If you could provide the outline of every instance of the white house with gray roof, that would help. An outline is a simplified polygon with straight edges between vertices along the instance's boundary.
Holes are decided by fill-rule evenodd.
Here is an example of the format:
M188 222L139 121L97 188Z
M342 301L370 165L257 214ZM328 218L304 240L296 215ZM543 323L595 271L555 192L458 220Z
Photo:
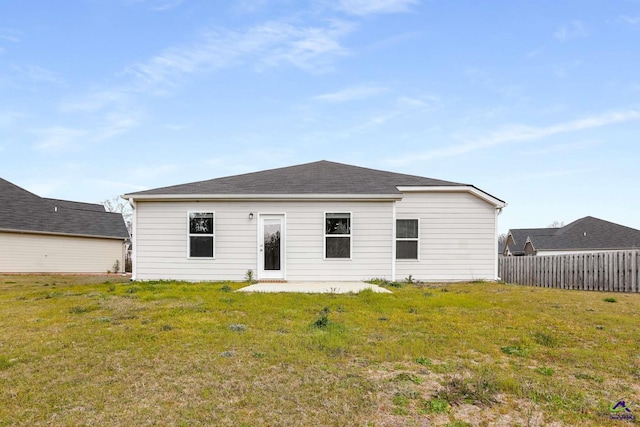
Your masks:
M243 280L248 270L252 270L258 280L291 281L341 281L377 278L400 280L408 276L425 281L456 281L497 278L497 220L505 202L471 185L371 169L326 161L311 163L125 194L133 208L133 278L143 280L159 279L200 280Z
M130 237L121 214L106 212L102 205L44 198L38 196L0 177L0 272L11 273L103 273L113 269L116 260L122 269L124 265L124 241Z

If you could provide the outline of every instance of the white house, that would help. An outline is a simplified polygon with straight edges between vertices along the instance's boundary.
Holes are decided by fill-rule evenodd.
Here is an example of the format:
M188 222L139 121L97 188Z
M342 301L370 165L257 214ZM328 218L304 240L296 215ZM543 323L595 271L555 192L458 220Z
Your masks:
M0 272L12 273L107 273L118 262L120 269L124 269L124 244L129 235L121 214L106 212L102 205L44 198L38 196L10 182L0 178Z
M399 280L411 275L416 279L427 281L456 281L497 278L497 219L505 202L471 185L383 171L324 161L126 194L133 208L133 278L140 280L160 279L199 280L243 280L248 270L253 270L258 280L295 281L309 280L340 281L379 278Z

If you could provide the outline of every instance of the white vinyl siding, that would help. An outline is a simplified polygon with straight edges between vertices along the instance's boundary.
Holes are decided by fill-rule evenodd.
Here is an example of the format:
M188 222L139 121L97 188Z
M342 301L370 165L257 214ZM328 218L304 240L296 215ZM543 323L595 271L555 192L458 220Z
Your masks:
M243 280L248 269L257 272L258 214L286 214L285 279L290 281L305 280L337 281L350 280L364 280L375 277L390 277L392 268L391 243L393 211L391 202L319 202L315 201L295 202L208 202L153 202L137 201L136 206L136 229L134 235L136 279L225 280ZM200 259L196 264L184 256L187 250L187 212L215 212L215 259ZM325 217L326 212L351 212L352 226L358 231L351 234L351 259L348 263L343 259L324 259ZM254 219L249 218L249 212L254 212Z
M429 281L458 281L480 279L495 280L495 262L497 255L495 251L496 214L494 206L469 193L453 192L425 193L403 193L403 199L396 204L396 219L419 219L419 252L420 262L396 261L396 279L401 280L411 275L418 280Z
M97 238L21 233L10 233L0 232L0 272L27 273L40 273L44 272L57 273L105 273L109 270L113 270L113 266L118 259L121 271L124 265L122 240Z

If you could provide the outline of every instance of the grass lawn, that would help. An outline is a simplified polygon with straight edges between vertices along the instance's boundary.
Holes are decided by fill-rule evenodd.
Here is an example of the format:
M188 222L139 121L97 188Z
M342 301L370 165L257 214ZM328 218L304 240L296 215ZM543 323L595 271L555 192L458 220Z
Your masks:
M394 294L260 294L233 293L239 283L126 282L121 277L32 276L0 275L0 425L99 425L122 426L141 425L328 426L523 425L614 425L631 422L610 419L610 405L623 399L637 418L640 414L640 361L640 295L569 291L484 283L390 287Z

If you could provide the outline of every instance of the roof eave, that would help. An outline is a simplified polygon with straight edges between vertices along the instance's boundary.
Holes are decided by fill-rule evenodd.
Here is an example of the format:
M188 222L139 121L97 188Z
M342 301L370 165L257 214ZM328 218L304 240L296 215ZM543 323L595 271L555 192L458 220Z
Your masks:
M0 232L12 233L19 234L25 234L48 235L70 237L95 238L105 239L120 240L124 241L130 237L111 236L103 235L82 234L76 233L50 232L46 231L27 230L0 228Z
M507 203L483 191L472 185L458 185L454 186L397 186L398 190L403 193L416 192L464 192L469 193L493 205L497 208L501 209L507 206Z
M220 201L306 201L343 201L347 200L368 201L395 201L403 199L401 194L125 194L120 197L127 199L132 199L136 201L197 201L201 200Z

